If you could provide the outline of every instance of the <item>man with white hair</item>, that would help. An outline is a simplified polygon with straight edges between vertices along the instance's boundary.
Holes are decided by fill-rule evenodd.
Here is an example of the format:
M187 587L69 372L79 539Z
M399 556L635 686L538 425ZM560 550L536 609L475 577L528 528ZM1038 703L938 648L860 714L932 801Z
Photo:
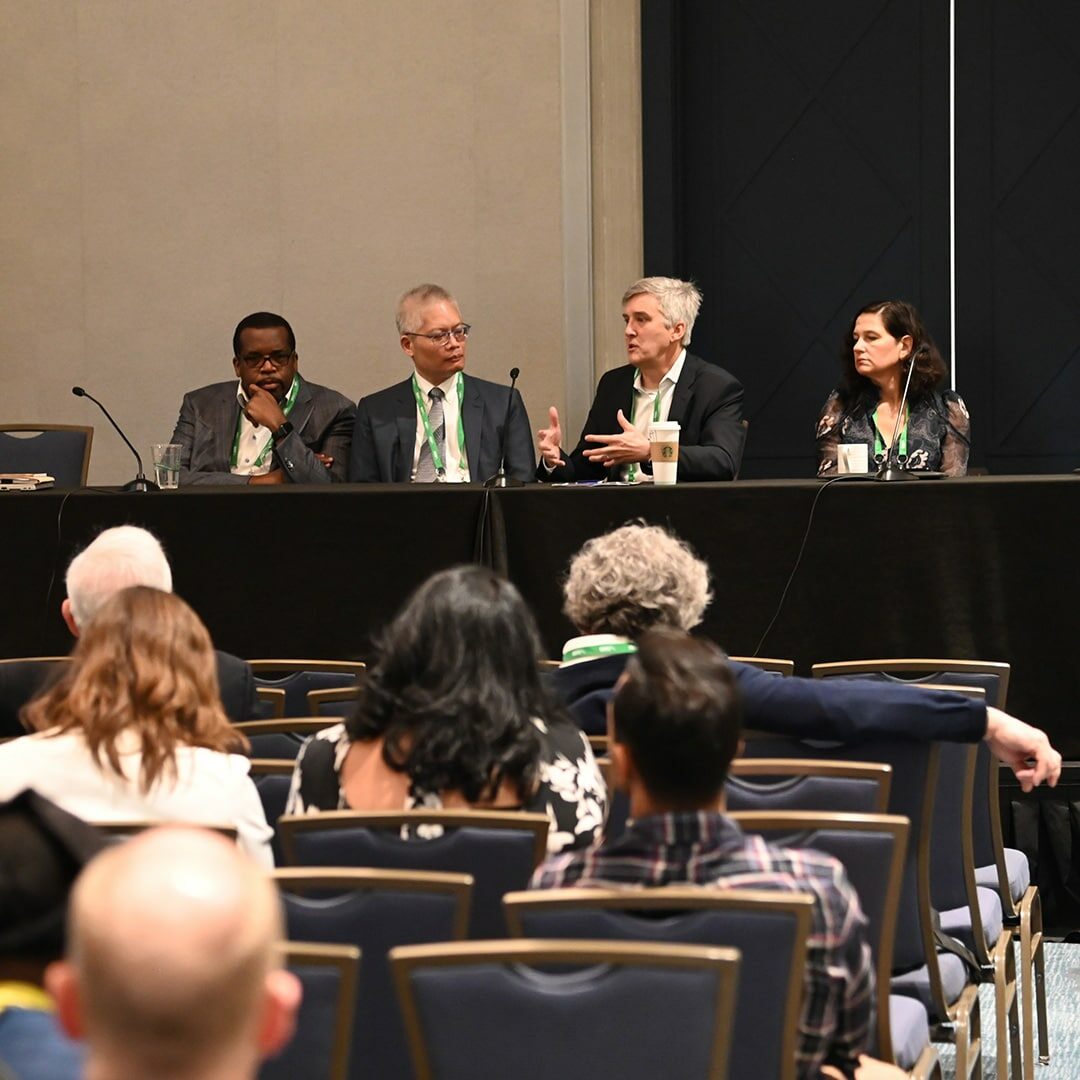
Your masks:
M564 482L615 480L634 482L651 473L648 427L655 421L677 421L681 424L678 469L678 481L714 481L734 479L740 467L745 434L741 419L743 387L730 373L687 352L702 296L693 283L665 277L647 277L632 284L623 295L624 336L628 363L602 375L578 445L568 456L562 449L562 430L556 407L549 407L549 426L538 432L539 465L537 479Z
M61 614L73 637L79 637L81 628L88 624L100 608L117 592L137 584L167 592L173 592L172 571L160 542L147 530L134 526L118 526L104 531L71 561L66 576L67 597L61 604ZM49 682L62 666L29 660L24 662L0 665L0 738L25 734L17 717L23 705ZM230 654L216 650L220 694L227 715L234 721L252 718L257 715L257 702L253 672L244 661Z
M72 1037L86 1040L88 1079L101 1080L153 1077L163 1080L237 1080L256 1076L260 1061L283 1048L292 1035L302 990L295 976L282 969L279 948L284 935L281 905L273 885L259 867L228 841L208 830L172 826L149 831L96 857L79 876L71 898L66 959L49 967L45 981L55 1000L61 1025Z

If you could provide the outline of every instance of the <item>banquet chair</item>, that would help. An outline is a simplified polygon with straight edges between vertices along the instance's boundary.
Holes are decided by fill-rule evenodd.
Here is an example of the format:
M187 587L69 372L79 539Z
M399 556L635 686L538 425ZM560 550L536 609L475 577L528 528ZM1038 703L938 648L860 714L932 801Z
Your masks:
M970 825L965 820L964 829L972 848L963 857L974 866L974 881L968 881L967 888L992 889L1000 904L1002 923L1020 943L1020 1003L1022 1010L1022 1051L1018 1049L1011 1019L1016 1000L1013 971L1016 963L1012 951L996 959L993 947L982 948L983 937L975 936L974 948L982 965L994 974L1000 1054L1006 1052L1005 1026L1010 1027L1008 1041L1013 1048L1013 1074L1021 1066L1025 1080L1033 1080L1035 1059L1033 1010L1037 1009L1040 1064L1050 1062L1046 1010L1041 904L1037 887L1031 885L1028 858L1022 851L1003 847L999 800L998 767L984 741L976 746L974 764L965 757L953 766L959 771L974 767L973 785L962 806L972 811ZM985 697L987 704L1005 709L1011 668L1008 663L976 660L903 658L843 662L813 665L813 677L856 677L911 683ZM996 927L997 908L986 896L971 904L973 912L987 910L983 922Z
M784 810L861 813L886 813L892 776L892 768L885 763L846 761L810 760L803 758L736 758L731 764L725 784L725 805L727 811L756 810L777 812Z
M300 979L303 992L294 1036L279 1054L263 1063L259 1071L259 1080L295 1080L298 1076L308 1080L349 1080L350 1028L354 1014L361 953L356 947L341 945L288 942L282 946L286 966Z
M364 959L364 977L358 988L351 1024L350 1075L358 1080L368 1077L404 1077L409 1075L408 1049L390 974L388 952L394 946L464 939L466 933L472 880L469 875L342 868L280 868L272 873L283 902L288 936L296 941L315 941L357 946Z
M247 661L255 676L257 688L284 690L285 695L283 716L288 717L310 716L307 698L308 691L323 689L338 689L354 686L358 675L365 670L366 665L359 661L296 659L256 659Z
M774 845L814 849L833 856L843 864L868 922L867 937L872 950L877 986L889 986L910 825L906 818L885 814L744 811L730 814L745 832L763 835ZM910 997L878 993L874 1051L880 1057L894 1062L917 1078L938 1076L940 1068L936 1051L931 1047L929 1024L925 1007Z
M250 760L250 774L259 796L267 822L274 832L271 844L275 866L283 863L277 821L285 812L292 779L294 765L292 760L256 758Z
M233 724L233 728L247 736L251 746L251 757L295 761L303 742L306 738L339 722L336 718L322 717L292 717L267 720L239 721Z
M0 424L0 473L46 473L54 478L56 488L78 488L86 485L94 430L92 426L45 424Z
M546 852L549 824L546 813L468 810L411 810L396 812L333 811L308 815L286 815L279 820L285 862L292 866L342 866L463 873L474 878L468 935L473 938L501 938L507 934L501 899L508 892L525 888Z
M794 676L795 670L795 664L794 660L758 657L728 656L729 660L757 668L768 673L788 677Z
M978 990L973 974L959 957L950 953L938 954L931 894L931 851L940 754L938 744L900 740L853 744L800 740L786 736L749 732L745 733L743 757L783 756L828 759L873 760L891 765L893 774L889 795L888 814L906 817L911 822L910 841L907 845L894 944L892 993L916 998L924 1007L936 1038L956 1042L956 1076L962 1080L973 1075L981 1076L982 1053Z
M813 897L798 893L669 885L645 890L570 888L510 893L503 900L512 936L539 939L582 939L653 942L735 947L741 952L742 962L733 1023L729 1075L740 1080L753 1080L765 1076L786 1080L795 1078L798 1023L802 1007L807 938L811 929Z
M648 943L519 940L401 947L391 951L391 961L411 1047L417 1080L551 1080L594 1080L601 1075L627 1080L722 1080L728 1075L727 1059L739 968L738 950Z
M331 716L340 718L353 711L353 703L357 701L359 693L358 686L309 690L306 695L307 716Z

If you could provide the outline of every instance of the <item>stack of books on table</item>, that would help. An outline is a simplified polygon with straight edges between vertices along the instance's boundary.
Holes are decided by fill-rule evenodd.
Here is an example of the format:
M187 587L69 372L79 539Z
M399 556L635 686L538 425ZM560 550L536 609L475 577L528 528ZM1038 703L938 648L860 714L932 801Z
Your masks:
M52 487L55 482L54 477L44 473L0 473L0 492L9 491L32 491Z

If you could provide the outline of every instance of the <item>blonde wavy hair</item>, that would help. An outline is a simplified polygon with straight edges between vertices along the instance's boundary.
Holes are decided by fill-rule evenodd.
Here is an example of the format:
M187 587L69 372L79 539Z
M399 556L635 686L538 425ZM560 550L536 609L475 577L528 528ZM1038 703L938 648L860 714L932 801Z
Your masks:
M23 708L22 720L29 729L55 735L73 732L82 734L97 765L129 780L121 765L121 741L137 735L141 758L139 790L146 792L161 778L176 778L176 750L181 747L202 747L221 752L246 750L248 741L231 727L220 700L215 655L208 632L194 612L179 597L150 587L137 586L121 590L100 608L79 639L67 672L55 686Z
M570 561L564 588L564 612L581 634L606 633L635 638L648 629L659 625L688 631L699 623L713 597L708 566L685 541L661 527L635 521L588 541Z

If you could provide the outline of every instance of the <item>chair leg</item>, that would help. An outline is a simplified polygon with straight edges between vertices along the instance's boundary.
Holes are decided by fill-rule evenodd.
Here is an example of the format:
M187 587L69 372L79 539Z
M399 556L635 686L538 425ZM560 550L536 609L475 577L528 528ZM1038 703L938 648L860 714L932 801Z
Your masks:
M912 1080L943 1080L943 1074L938 1053L932 1046L926 1046L908 1075Z
M1023 1018L1023 1042L1024 1080L1033 1080L1035 1055L1034 1038L1034 1012L1037 1008L1038 1022L1039 1064L1049 1064L1049 1050L1045 990L1045 963L1041 906L1041 900L1036 886L1030 886L1019 905L1020 926L1021 980Z
M949 1011L949 1017L952 1023L956 1052L956 1080L969 1080L972 1076L981 1079L983 1075L982 1064L981 1024L977 986L968 985Z
M1015 959L1011 931L1004 931L999 939L992 958L995 982L995 997L997 1009L998 1059L998 1076L1006 1076L1006 1053L1010 1054L1008 1073L1014 1080L1021 1080L1023 1063L1021 1043ZM1009 1037L1006 1045L1006 1028Z

